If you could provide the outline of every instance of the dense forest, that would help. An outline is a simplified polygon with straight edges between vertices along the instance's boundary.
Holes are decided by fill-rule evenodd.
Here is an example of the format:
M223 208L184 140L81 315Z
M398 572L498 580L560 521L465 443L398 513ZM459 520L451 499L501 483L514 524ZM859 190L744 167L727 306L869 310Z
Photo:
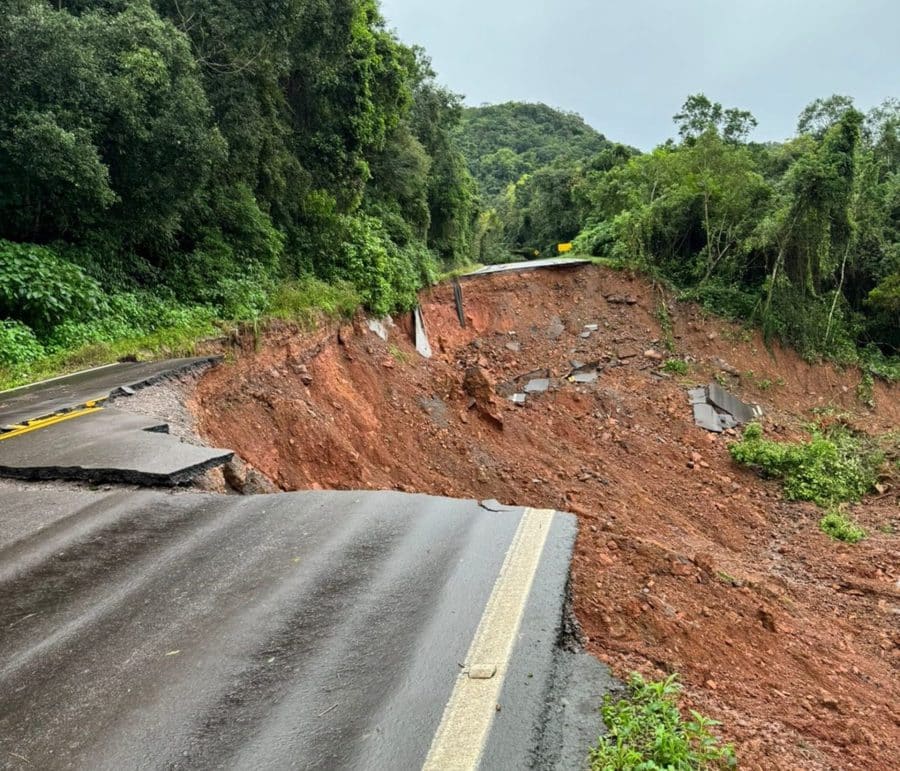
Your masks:
M0 366L22 368L49 355L167 332L196 336L216 318L253 319L277 306L360 302L377 312L413 305L416 291L442 268L469 260L477 195L476 186L450 136L462 113L460 98L438 86L424 51L403 45L387 31L375 0L285 0L261 3L211 0L0 0Z
M758 323L808 354L855 362L862 350L873 372L887 373L900 345L900 104L892 100L863 116L846 96L817 100L801 113L795 138L771 145L748 142L754 116L693 95L675 119L679 137L646 154L608 140L575 115L524 103L464 109L461 97L440 86L424 50L403 44L386 27L376 0L282 0L263 3L205 0L0 0L0 385L144 350L175 350L215 331L219 320L254 321L271 315L301 318L313 311L348 312L361 304L378 314L414 305L417 290L445 271L473 262L503 261L575 239L578 251L645 269L713 310Z

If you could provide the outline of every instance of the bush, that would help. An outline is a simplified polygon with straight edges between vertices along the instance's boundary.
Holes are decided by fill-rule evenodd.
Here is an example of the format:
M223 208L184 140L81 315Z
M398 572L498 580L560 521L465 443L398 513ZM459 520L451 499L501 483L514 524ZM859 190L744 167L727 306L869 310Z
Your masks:
M687 362L681 359L670 359L665 362L662 368L664 371L674 375L678 375L683 376L688 374L689 370L689 366Z
M696 302L709 312L737 321L751 319L758 305L760 300L759 295L745 290L735 285L728 285L712 282L708 282L681 292L679 296L679 300Z
M39 336L46 334L55 325L65 320L82 320L98 310L102 297L101 286L75 265L60 258L50 249L32 244L16 243L0 240L0 316L19 320L28 326Z
M821 519L819 525L821 530L833 539L852 544L856 544L866 537L866 531L851 519L838 511L831 511Z
M734 460L742 464L756 466L769 476L783 479L785 495L790 500L812 501L825 508L843 502L859 500L872 489L877 480L877 473L883 461L883 455L863 440L842 427L834 427L827 434L817 433L809 443L780 443L763 439L761 426L751 423L745 430L743 440L728 447Z
M731 745L721 746L717 738L711 734L710 728L719 724L692 710L690 721L684 721L676 704L681 689L676 674L661 682L647 682L639 674L633 674L628 685L629 698L617 700L607 696L602 709L603 718L609 732L590 753L591 771L699 771L737 768L737 762Z
M30 328L18 321L10 320L0 320L0 366L13 367L20 365L26 365L41 357L45 352L43 347Z

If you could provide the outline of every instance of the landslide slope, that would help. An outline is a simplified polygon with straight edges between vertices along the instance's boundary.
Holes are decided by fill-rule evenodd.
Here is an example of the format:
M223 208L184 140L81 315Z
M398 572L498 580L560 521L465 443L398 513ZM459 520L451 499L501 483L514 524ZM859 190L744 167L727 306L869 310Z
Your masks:
M877 435L900 427L900 389L876 383L873 409L859 403L859 372L806 363L790 350L766 349L757 334L703 315L695 306L678 303L640 277L591 266L498 276L463 281L467 327L457 321L452 286L442 285L422 294L422 306L436 356L427 362L414 352L405 324L386 342L369 332L361 318L346 327L305 334L279 329L202 378L191 403L203 435L214 445L231 447L283 489L396 489L556 508L577 513L581 529L572 568L575 609L589 649L622 677L634 669L653 676L679 671L686 685L686 704L723 721L722 733L735 743L742 767L753 769L892 769L900 752L898 488L853 509L871 536L856 547L830 541L816 527L822 512L810 504L784 502L780 486L732 463L726 446L736 437L707 434L693 424L685 389L718 377L740 396L763 405L769 433L802 437L805 422L840 413L857 428ZM500 394L516 376L549 369L552 389L517 408ZM593 384L576 385L564 379L573 361L600 361L604 370ZM687 376L666 376L657 357L668 343L691 364ZM585 338L585 325L599 329Z

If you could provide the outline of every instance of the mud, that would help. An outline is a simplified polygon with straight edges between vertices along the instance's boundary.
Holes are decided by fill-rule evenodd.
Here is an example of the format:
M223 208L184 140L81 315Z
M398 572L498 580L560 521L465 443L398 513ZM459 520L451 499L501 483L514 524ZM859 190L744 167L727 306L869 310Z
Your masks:
M462 282L467 326L461 328L449 284L423 294L422 306L434 356L427 361L416 354L405 323L385 343L359 320L351 326L303 335L286 328L271 330L261 346L246 345L233 361L204 375L190 402L202 436L213 445L231 447L282 489L395 489L547 507L575 512L581 521L572 579L574 607L590 651L624 677L634 669L653 676L678 671L686 684L685 704L724 722L720 733L735 743L743 769L894 769L900 750L900 581L898 485L852 511L871 536L855 548L830 541L816 528L821 512L811 505L784 503L778 484L732 464L726 448L735 435L710 435L694 425L686 389L718 379L741 398L763 405L767 432L800 437L804 421L840 414L860 429L880 434L900 426L900 389L876 383L874 410L859 402L859 372L809 364L790 351L766 348L759 336L676 302L638 277L592 267L564 271L492 276ZM546 369L551 389L516 406L506 398L521 377ZM688 377L670 377L659 371L668 346L692 362ZM599 377L592 383L572 383L567 377L575 366L599 362Z

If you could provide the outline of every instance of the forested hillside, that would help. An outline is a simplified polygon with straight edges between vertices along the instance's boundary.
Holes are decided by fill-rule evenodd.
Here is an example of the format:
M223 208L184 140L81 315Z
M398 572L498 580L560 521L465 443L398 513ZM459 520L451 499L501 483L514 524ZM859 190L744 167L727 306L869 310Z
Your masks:
M216 318L253 319L275 307L352 305L358 301L379 312L413 304L416 290L440 269L469 259L477 189L449 135L461 114L460 98L437 85L425 53L402 44L385 28L376 0L288 0L274 4L225 0L0 0L0 341L0 367L25 372L34 361L83 349L85 360L111 355L122 341L196 336Z
M487 199L503 193L509 184L517 182L521 177L549 165L580 161L593 156L608 146L609 142L578 115L558 111L545 105L510 102L503 104L464 109L462 119L454 133L457 144L468 161L470 170L479 184L482 193Z
M806 354L855 361L857 346L868 347L870 358L897 353L900 346L900 102L890 100L863 116L847 97L833 97L812 102L800 115L795 137L783 143L762 145L746 141L756 119L747 111L727 109L699 94L689 98L675 119L680 139L643 156L608 159L573 181L586 226L577 244L590 254L623 258L653 268L714 310L756 321Z
M564 149L545 166L529 169L488 202L489 210L482 214L496 251L532 245L545 251L577 234L576 251L632 264L670 282L711 310L760 324L810 357L825 356L848 362L858 361L861 352L871 372L897 376L900 369L884 357L895 357L900 347L900 102L891 99L865 115L854 108L851 98L839 96L816 100L799 117L796 136L783 143L758 144L747 140L757 121L748 111L721 106L702 95L690 96L675 121L679 138L643 155L623 145L607 145L586 159ZM467 135L473 131L471 111L461 126L461 146L490 150L487 158L515 158L520 139L511 128L507 109L476 111L475 136L510 143L508 152L491 144L476 145ZM478 176L485 177L480 156L469 161ZM552 137L544 147L563 144ZM488 185L502 178L488 175Z
M499 262L511 259L518 253L553 253L557 243L571 239L580 231L582 223L571 182L582 172L583 166L612 147L609 141L577 115L558 111L542 104L507 103L466 109L454 133L454 140L466 158L470 169L479 186L481 206L473 258L481 262Z

